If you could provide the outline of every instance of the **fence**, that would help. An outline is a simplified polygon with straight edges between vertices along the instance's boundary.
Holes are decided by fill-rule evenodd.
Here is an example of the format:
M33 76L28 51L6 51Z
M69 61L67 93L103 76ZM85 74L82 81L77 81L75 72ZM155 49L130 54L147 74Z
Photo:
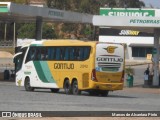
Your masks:
M5 40L0 40L0 47L13 47L13 41L12 40L8 40L4 41Z

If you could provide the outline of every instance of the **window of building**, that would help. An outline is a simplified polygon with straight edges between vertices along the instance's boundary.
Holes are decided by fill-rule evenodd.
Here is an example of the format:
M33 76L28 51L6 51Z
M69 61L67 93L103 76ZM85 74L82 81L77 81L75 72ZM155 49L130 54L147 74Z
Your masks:
M152 54L152 49L154 48L150 47L132 47L132 57L146 57L148 53L149 54Z

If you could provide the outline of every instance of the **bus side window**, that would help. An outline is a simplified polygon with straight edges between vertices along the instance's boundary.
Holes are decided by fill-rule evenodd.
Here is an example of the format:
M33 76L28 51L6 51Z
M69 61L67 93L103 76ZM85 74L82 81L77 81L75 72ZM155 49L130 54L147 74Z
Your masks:
M57 47L56 50L56 60L60 60L60 48Z
M69 47L65 47L65 55L64 60L69 60Z
M27 58L25 62L26 63L30 61L35 59L35 54L36 50L32 47L31 47L27 55Z
M37 48L35 56L36 56L34 60L40 60L41 56L41 54L39 53L41 53L39 48Z
M32 48L30 52L30 60L34 60L35 58L35 56L36 50Z
M45 47L43 47L40 53L40 60L47 60L48 58L48 49Z
M75 60L80 60L80 49L77 47L76 47L74 52L74 56Z
M90 47L84 47L84 53L83 60L87 60L89 58L90 52Z
M69 53L69 60L74 60L74 48L72 48L74 47L70 48Z
M42 48L40 54L40 59L38 60L44 60L45 58L45 52L44 48Z
M49 47L48 50L48 60L55 60L56 56L56 51L55 47Z
M64 47L60 47L60 60L64 60L65 58L65 51Z
M53 58L53 53L52 55L53 51L53 48L49 47L48 50L48 60L52 60Z
M57 59L56 58L56 48L53 48L53 53L52 51L53 57L52 61L53 60Z
M81 47L79 51L79 60L83 60L83 58L84 52L82 51L84 51L82 47Z

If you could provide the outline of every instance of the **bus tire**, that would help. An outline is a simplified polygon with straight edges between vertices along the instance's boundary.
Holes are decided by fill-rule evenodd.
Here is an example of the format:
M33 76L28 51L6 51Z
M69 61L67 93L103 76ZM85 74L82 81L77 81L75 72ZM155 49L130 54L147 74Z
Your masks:
M57 88L51 88L50 90L52 91L50 92L57 93L59 92L59 89Z
M77 80L74 80L72 86L72 93L75 95L80 95L81 93L81 92L78 87L78 83Z
M69 80L65 80L64 85L64 89L66 94L72 94L72 90L71 87Z
M108 96L109 91L105 90L103 91L101 91L99 92L101 96Z
M30 80L28 76L25 80L24 87L25 85L25 90L28 91L34 91L34 88L30 86Z

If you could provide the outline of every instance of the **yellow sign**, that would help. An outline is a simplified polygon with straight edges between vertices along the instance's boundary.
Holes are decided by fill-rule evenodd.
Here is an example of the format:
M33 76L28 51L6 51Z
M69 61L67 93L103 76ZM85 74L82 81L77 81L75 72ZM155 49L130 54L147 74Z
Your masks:
M151 60L152 58L152 54L147 54L147 60Z

